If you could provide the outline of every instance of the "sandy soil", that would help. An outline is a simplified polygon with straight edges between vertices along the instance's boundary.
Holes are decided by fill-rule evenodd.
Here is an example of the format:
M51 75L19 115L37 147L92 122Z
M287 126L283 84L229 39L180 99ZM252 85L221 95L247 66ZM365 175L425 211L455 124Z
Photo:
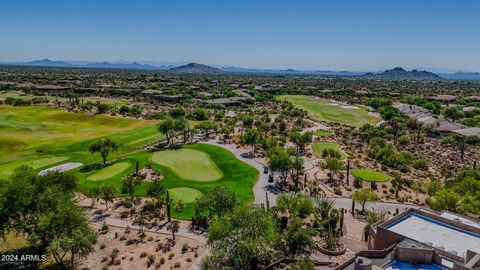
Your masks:
M162 249L158 249L159 245L166 245L171 236L154 233L150 232L146 232L146 236L142 242L138 242L138 230L131 229L128 234L124 228L117 228L110 225L107 234L99 234L97 243L94 250L87 258L83 259L78 268L79 269L87 268L88 269L136 269L189 269L190 267L205 250L205 247L195 240L176 236L175 244L168 252ZM119 251L116 257L112 261L112 255L115 249ZM93 227L97 230L101 229L101 224L94 224ZM188 245L188 251L182 252L183 245Z

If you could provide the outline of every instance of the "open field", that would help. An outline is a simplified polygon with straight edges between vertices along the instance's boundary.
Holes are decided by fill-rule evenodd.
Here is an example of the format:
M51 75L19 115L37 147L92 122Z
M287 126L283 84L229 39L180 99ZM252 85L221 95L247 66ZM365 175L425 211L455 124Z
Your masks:
M391 179L391 177L390 176L386 174L381 172L368 169L353 169L352 171L352 175L357 178L361 179L365 181L374 182L385 182Z
M120 144L119 152L111 154L110 158L114 158L163 138L156 130L157 121L136 120L125 118L65 112L57 109L41 106L18 107L6 106L0 106L0 179L9 176L14 168L24 165L30 166L37 170L43 169L69 161L86 163L100 162L100 155L91 155L88 151L89 144L96 139L108 136Z
M50 102L58 101L61 102L65 102L69 100L68 98L52 96L37 96L26 94L20 91L0 91L0 99L11 98L19 99L30 100L34 98L42 98L46 97ZM110 98L106 98L91 96L93 97L83 97L79 98L80 102L84 102L85 103L90 102L95 104L98 102L103 104L120 106L128 104L127 100L122 99Z
M222 173L208 155L200 151L192 149L180 149L176 150L170 150L154 153L151 158L153 162L168 168L178 176L182 178L200 181L214 181L219 179L222 177Z
M205 193L212 188L216 186L224 186L230 189L236 193L240 201L245 202L253 200L253 186L258 178L258 171L254 168L236 159L234 155L225 149L216 146L205 144L182 145L177 151L187 153L195 153L194 158L199 159L199 162L190 157L186 159L182 156L169 156L173 150L164 150L155 152L145 151L133 153L113 162L112 167L119 163L126 163L135 164L138 159L141 167L148 165L163 175L162 184L169 190L173 189L172 196L181 199L185 204L185 209L179 214L174 213L173 215L179 218L188 219L194 214L193 201L201 194ZM101 186L105 184L112 184L116 188L118 196L121 196L122 176L126 174L135 172L135 166L130 166L129 168L118 174L104 180L90 180L92 175L98 174L99 170L85 170L86 167L73 170L79 178L81 187L86 189ZM205 158L208 162L212 162L212 167L222 173L220 179L207 181L203 180L199 181L192 172L185 174L194 177L193 179L187 178L183 173L179 175L178 171L193 170L189 166L190 163L205 162ZM174 160L170 161L168 166L157 163L159 157L162 157L165 151L170 158L180 159L179 163ZM144 181L137 190L135 194L139 196L145 196L149 183Z
M315 156L321 158L323 150L328 149L333 149L339 151L341 154L341 158L345 158L345 154L341 151L340 146L339 144L331 142L315 142L317 143L313 143L312 146L313 152Z
M370 114L366 109L354 106L347 106L328 100L301 95L285 95L276 97L279 99L288 101L298 108L305 110L315 119L321 121L332 122L354 127L360 127L367 123L374 125L378 122L379 118Z

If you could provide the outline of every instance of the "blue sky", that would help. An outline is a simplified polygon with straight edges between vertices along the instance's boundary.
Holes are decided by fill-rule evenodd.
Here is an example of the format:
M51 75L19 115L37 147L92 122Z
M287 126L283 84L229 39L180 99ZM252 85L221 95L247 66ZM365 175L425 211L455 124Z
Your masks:
M0 61L25 61L36 59L103 61L130 60L184 62L192 61L211 64L266 68L322 69L339 70L377 70L399 66L410 68L426 68L480 71L480 1L472 0L365 0L337 1L277 0L203 0L148 1L96 0L0 0Z

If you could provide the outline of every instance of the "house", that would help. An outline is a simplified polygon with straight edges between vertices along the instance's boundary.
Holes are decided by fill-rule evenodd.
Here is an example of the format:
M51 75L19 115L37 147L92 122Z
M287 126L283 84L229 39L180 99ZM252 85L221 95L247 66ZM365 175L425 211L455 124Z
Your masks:
M207 101L207 103L211 104L215 104L227 106L238 106L240 105L242 101L244 101L248 99L247 97L232 97L230 98L220 98Z
M468 127L463 129L452 131L455 133L466 136L479 136L480 138L480 128L474 127Z
M154 95L154 98L162 101L171 102L179 102L183 100L184 98L181 94L175 95L169 95L161 94L159 95Z
M369 230L368 245L368 250L358 252L354 258L335 268L335 270L346 269L359 270L384 269L388 270L401 269L419 269L442 270L448 269L457 270L471 270L480 268L480 220L445 211L440 213L427 209L410 209L395 216L390 220L373 224Z
M437 95L435 96L429 97L428 100L431 101L449 102L453 102L456 101L456 97L452 95Z

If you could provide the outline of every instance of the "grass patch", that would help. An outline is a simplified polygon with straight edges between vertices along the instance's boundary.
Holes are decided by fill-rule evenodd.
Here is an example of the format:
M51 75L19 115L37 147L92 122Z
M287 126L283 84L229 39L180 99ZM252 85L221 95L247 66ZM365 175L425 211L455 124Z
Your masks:
M382 172L377 171L369 169L352 169L352 175L357 178L361 179L365 181L374 182L385 182L390 180L391 178L390 176Z
M167 150L154 153L151 158L153 162L168 168L181 178L199 181L214 181L219 179L222 177L222 173L215 165L215 164L208 155L203 152L196 150L183 148L185 149L171 150Z
M184 204L189 204L194 203L196 199L201 197L202 193L199 191L195 189L187 187L179 187L175 188L169 189L169 193L170 197L173 201L177 201L181 200Z
M279 99L288 101L298 108L305 110L314 118L317 120L341 124L354 127L360 127L367 123L374 125L378 122L379 118L370 114L366 109L360 107L356 108L346 108L341 105L325 99L315 98L310 96L298 95L285 95L276 97Z
M108 179L118 175L129 168L132 165L128 162L119 162L107 167L103 168L95 173L86 178L88 179L86 180L95 181L99 181Z
M342 159L345 158L345 154L341 151L340 146L340 145L335 143L329 142L317 142L312 144L312 147L314 155L319 158L322 158L322 154L323 150L328 149L333 149L338 151L341 153L341 157Z
M4 238L0 237L0 253L3 252L11 250L15 250L29 246L29 244L27 240L20 235L16 235L13 233L7 233Z
M316 136L324 137L328 137L332 135L333 135L333 133L328 131L318 130L319 131L314 131L312 134Z

